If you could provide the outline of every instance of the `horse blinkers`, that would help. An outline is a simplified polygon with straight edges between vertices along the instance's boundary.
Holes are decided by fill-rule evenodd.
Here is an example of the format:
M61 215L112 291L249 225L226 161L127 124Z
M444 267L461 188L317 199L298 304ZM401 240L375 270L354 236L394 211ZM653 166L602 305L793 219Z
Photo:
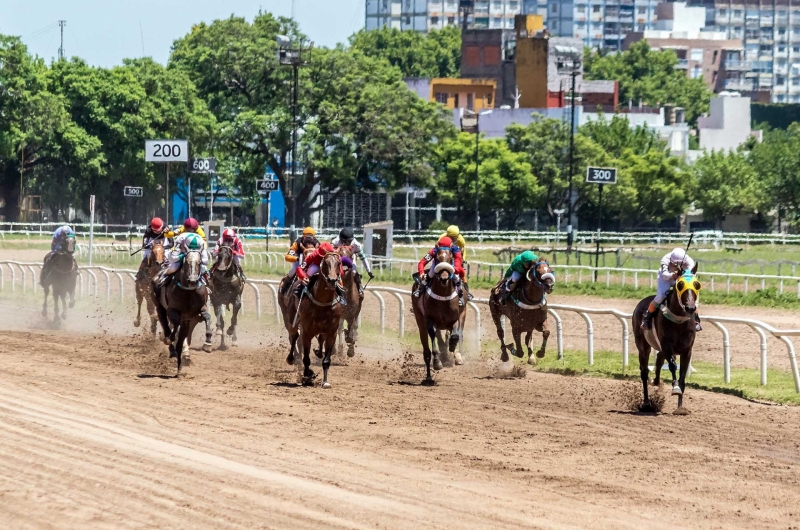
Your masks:
M533 281L542 287L543 290L548 294L552 293L554 287L555 279L554 274L550 268L549 263L545 261L541 261L536 263L534 267L531 267L526 275L527 281ZM542 272L538 269L545 267L546 271Z
M702 288L701 284L694 275L686 275L679 279L675 286L676 292L680 303L686 310L690 314L696 311L696 302L699 298L699 293ZM685 301L684 296L689 295L691 302Z

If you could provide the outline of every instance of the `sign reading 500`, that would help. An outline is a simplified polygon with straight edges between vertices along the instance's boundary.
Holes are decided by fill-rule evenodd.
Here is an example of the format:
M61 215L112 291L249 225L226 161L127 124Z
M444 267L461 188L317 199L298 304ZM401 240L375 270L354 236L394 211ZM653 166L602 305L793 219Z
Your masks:
M188 162L188 144L187 140L146 140L145 153L147 162Z

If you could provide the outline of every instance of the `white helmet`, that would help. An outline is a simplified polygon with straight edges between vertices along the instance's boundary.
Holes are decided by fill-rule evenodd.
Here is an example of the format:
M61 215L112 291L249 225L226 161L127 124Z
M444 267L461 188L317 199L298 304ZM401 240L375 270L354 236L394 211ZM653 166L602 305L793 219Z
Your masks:
M670 258L670 262L674 264L680 264L684 262L686 257L686 253L684 249L680 248L675 248L672 252Z

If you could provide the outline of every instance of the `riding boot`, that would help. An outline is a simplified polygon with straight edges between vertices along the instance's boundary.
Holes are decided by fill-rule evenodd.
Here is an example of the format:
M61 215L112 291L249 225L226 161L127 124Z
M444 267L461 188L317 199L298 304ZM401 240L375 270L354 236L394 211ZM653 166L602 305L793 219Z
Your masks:
M467 283L468 282L463 282L463 287L466 293L467 297L467 301L471 301L475 298L474 297L471 293Z
M641 325L641 328L647 330L652 330L652 319L656 312L655 311L651 312L649 311L645 311Z
M694 314L696 331L702 331L702 327L700 317L699 315L696 311Z
M245 275L241 266L237 265L237 271L240 278L243 283L244 283L248 280L247 279Z
M417 275L415 279L417 280L416 286L415 290L413 294L414 297L419 298L421 295L421 290L426 287L426 277Z
M505 304L516 286L511 282L507 282L503 287L498 296L498 300L501 305L506 305Z
M340 304L346 307L347 303L345 296L345 289L343 284L340 281L336 283L336 291L338 295Z
M458 303L459 307L463 307L464 305L464 291L462 285L464 285L460 282L456 285L456 289L458 297L459 302Z
M354 280L356 284L358 290L359 296L359 298L363 299L364 295L364 290L361 279L361 275L357 273L356 273L354 277Z

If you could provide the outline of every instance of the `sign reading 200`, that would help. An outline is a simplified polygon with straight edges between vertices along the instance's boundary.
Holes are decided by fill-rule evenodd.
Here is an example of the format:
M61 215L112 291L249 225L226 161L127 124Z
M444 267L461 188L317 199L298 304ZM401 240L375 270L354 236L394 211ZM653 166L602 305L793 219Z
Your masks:
M147 162L188 162L188 142L185 140L146 140L145 153Z

